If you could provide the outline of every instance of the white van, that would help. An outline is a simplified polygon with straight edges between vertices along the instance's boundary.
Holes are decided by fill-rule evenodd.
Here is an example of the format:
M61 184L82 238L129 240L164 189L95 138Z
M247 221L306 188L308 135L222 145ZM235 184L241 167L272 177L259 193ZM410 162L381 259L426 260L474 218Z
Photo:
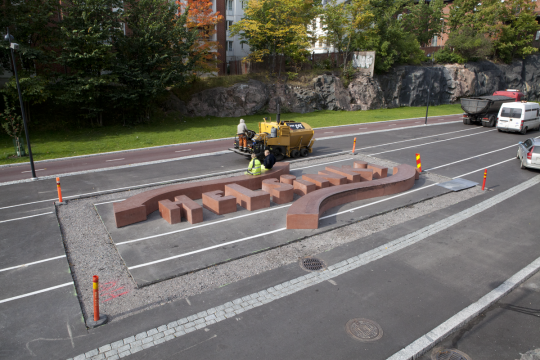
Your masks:
M538 103L522 101L524 102L514 102L504 103L499 110L497 121L497 128L499 132L503 131L514 132L519 132L524 135L529 130L536 129L540 129L540 106Z

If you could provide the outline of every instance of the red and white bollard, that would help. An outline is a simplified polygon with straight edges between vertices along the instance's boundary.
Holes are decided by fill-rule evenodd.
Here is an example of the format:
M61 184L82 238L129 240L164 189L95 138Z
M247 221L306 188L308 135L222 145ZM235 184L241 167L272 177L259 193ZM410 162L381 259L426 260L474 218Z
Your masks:
M93 301L94 313L93 320L87 320L87 326L90 328L94 328L104 324L108 321L108 317L105 315L100 315L99 304L99 278L96 274L93 277Z
M484 173L484 177L483 181L482 190L483 192L485 189L486 180L487 174L487 169L485 169Z

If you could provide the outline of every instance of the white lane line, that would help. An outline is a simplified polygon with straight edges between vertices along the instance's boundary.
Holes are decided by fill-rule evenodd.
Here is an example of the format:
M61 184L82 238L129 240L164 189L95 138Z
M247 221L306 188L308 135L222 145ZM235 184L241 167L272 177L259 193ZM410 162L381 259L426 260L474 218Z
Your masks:
M286 228L281 228L268 232L251 236L236 240L220 244L205 248L178 255L158 260L129 267L128 266L128 270L130 270L142 267L148 266L159 263L187 256L202 252L221 247L236 243L245 241L267 235L286 230Z
M125 158L118 158L120 159L116 159L106 160L106 162L110 162L115 161L125 160Z
M540 257L539 257L508 279L502 284L481 298L476 302L465 308L409 345L387 359L388 360L393 360L416 359L427 351L435 346L456 330L461 328L471 321L503 297L508 294L540 270Z
M216 172L199 175L183 178L169 180L156 182L130 186L99 191L87 193L72 195L63 197L64 199L68 199L77 198L82 196L95 195L130 189L134 189L146 187L156 185L164 185L172 183L197 179L205 177L223 175L244 171L246 168L241 168L222 172ZM0 210L22 206L45 202L54 201L58 198L51 198L53 199L42 200L20 204L2 207L0 207ZM327 157L331 155L336 155L346 153L350 153L350 149L349 151L342 151L334 153L312 157L309 158L309 160L318 158L323 157ZM299 159L287 162L292 163L304 160L305 159ZM327 163L323 163L322 165Z
M53 192L57 192L56 188L55 190L46 191L38 192L38 194L48 193ZM64 190L65 192L65 189Z
M382 152L367 155L370 156L387 153L390 152L398 151L402 150L421 146L438 143L444 142L461 138L467 137L484 134L493 131L497 130L495 129L492 130L484 131L473 134L470 134L456 137L448 139L439 140L431 142L424 143L397 149L389 150Z
M26 267L32 265L58 259L65 258L66 258L66 255L63 255L59 256L53 257L46 259L37 261L20 265L2 269L0 269L0 272L2 272L19 268Z
M454 179L472 174L479 171L499 165L510 161L515 160L515 158L510 158L512 159L505 160L492 165L490 165L483 167L480 169L469 172L453 178Z
M247 214L225 219L194 226L187 228L168 232L160 234L153 235L137 239L130 240L114 244L117 246L141 241L169 235L196 229L203 227L221 223L231 221L250 216L257 215L262 213L279 209L292 206L288 203L287 205L279 206L274 207L255 212L251 212Z
M323 132L326 134L335 133L332 131L328 132Z
M106 204L118 202L124 201L126 199L121 199L117 200L114 200L100 203L94 204L92 205L96 206Z
M474 216L539 183L540 177L536 177L451 216L368 251L338 262L319 272L313 272L247 295L195 314L156 327L166 341L176 339L186 334L203 328L207 331L207 327L230 318L234 318L246 311L275 301L333 279L405 249ZM491 292L482 298L489 299L492 303L514 288L540 269L540 257L536 260L497 288L498 292ZM432 346L433 338L442 338L441 333L431 332L407 348L417 349L417 353L408 353L396 355L391 360L413 359L423 350L430 349L426 345ZM134 334L116 342L130 343L131 353L140 350L140 345L132 340ZM466 313L466 321L473 319L471 315L480 313L482 309L474 308L474 304L467 308L475 311ZM438 329L450 333L454 330L446 321ZM171 328L176 332L171 336L165 336L165 332L170 333ZM112 346L113 342L100 347ZM156 346L154 342L149 342L150 346ZM82 358L84 354L77 356Z
M46 168L42 169L35 169L36 172L46 170ZM32 170L29 170L25 171L20 172L22 173L30 173L31 171Z
M458 163L476 158L478 158L481 156L482 156L500 151L513 147L517 146L516 145L512 145L510 146L504 147L499 149L484 153L471 157L453 162L443 165L438 166L424 170L422 171L425 172L444 167Z
M175 151L176 153L181 152L191 151L191 149L186 149L188 150L183 150Z
M343 159L335 161L329 162L313 165L308 166L294 169L290 170L290 172L296 171L297 170L301 170L305 169L319 166L324 165L330 164L333 163L346 161L351 160L353 160L353 158L345 158L347 159ZM346 151L349 152L351 151Z
M48 213L44 213L33 215L23 217L12 219L0 221L0 223L10 222L13 221L25 219L35 217L44 215L53 214L53 212L46 212Z
M3 303L15 300L22 298L27 297L46 292L70 285L73 285L73 282L68 282L70 283L66 283L59 285L40 290L25 294L6 299L0 300L0 304Z

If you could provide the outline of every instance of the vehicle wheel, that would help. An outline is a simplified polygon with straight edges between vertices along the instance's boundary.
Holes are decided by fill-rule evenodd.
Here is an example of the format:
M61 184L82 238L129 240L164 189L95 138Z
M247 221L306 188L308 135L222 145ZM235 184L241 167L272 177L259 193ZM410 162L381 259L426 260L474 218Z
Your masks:
M464 120L463 118L463 123L466 125L470 125L471 123L469 118L465 118Z
M273 154L275 157L277 162L282 161L284 159L284 155L281 149L282 148L276 148L273 150Z
M300 156L304 157L308 156L309 152L307 148L302 148L300 151Z
M497 123L496 117L493 115L489 117L490 121L489 119L489 127L493 127L496 126L496 121Z
M499 131L497 132L502 132L502 130L500 129L496 129Z
M521 131L520 133L523 135L525 135L527 132L527 127L524 127Z
M291 158L298 158L300 156L300 152L297 150L293 150L290 152Z

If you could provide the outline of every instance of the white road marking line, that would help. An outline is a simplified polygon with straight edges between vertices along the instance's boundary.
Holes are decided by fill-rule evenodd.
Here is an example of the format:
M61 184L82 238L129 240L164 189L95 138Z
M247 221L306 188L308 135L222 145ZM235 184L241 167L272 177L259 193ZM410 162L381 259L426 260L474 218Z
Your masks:
M44 213L33 215L23 217L12 219L0 221L0 223L10 222L13 221L25 219L35 217L44 215L53 214L53 212L46 212L48 213Z
M35 169L36 172L46 170L46 168L42 169ZM32 170L29 170L25 171L20 172L22 173L30 173L31 171Z
M205 248L178 255L173 256L150 262L128 267L128 270L130 270L155 264L175 259L191 255L202 252L221 247L240 242L246 241L255 238L263 236L268 235L285 230L287 228L281 228L272 231L251 236L236 240L220 244Z
M26 267L32 265L49 261L57 259L65 258L67 256L65 255L60 255L62 256L58 256L45 259L33 262L20 265L2 269L0 269L0 272L2 272L19 268Z
M51 191L46 191L38 192L38 194L48 193L53 192L57 192L57 190L49 190Z
M94 204L92 205L96 206L106 204L118 202L124 201L126 199L121 199L117 200L114 200L100 203Z
M389 150L382 152L372 154L368 155L370 156L391 152L398 151L415 147L427 145L437 143L444 142L456 139L472 136L479 135L493 131L497 130L495 129L492 130L484 131L473 134L466 135L452 138L448 139L439 140L435 141L411 146L392 150Z
M174 152L178 152L176 153L181 152L191 151L191 149L186 149L188 150L183 150L176 151Z
M329 132L323 132L326 134L333 133L335 132L331 131Z
M502 298L539 271L540 267L540 257L539 257L508 279L502 284L484 296L474 303L468 306L429 332L422 336L412 343L387 359L391 360L416 359L430 349L443 340L457 329L461 328Z
M516 145L512 145L510 146L504 147L496 150L480 154L479 154L475 156L460 160L443 165L438 166L424 170L422 171L425 172L436 169L451 165L465 161L489 154L504 150L513 147L517 146Z
M267 304L279 299L299 292L357 269L386 257L428 238L496 205L509 198L539 183L540 175L464 210L439 221L368 251L334 264L322 271L307 274L233 300L199 313L163 325L155 328L162 328L161 334L172 328L176 331L173 336L165 337L165 341L172 340L198 329L205 329L210 325L235 317L238 321L238 315L253 308ZM535 261L509 279L494 292L489 293L481 299L489 299L492 303L514 288L540 269L540 257ZM435 333L431 332L407 348L425 350L426 342L433 342L434 338L442 338L441 333ZM438 329L449 333L453 330L446 321ZM403 357L400 353L390 360L411 359L415 357L407 354ZM478 308L473 304L466 309L474 309L473 314L479 314L484 308ZM465 316L466 320L472 319L470 310ZM132 336L124 338L124 343L130 343ZM129 345L133 349L138 348L139 344ZM216 314L207 319L208 314Z
M463 174L459 176L453 177L453 179L454 179L469 175L479 171L481 171L485 169L493 167L513 160L516 158L510 158L512 159L505 160L495 164L483 167L480 169Z
M116 159L106 160L106 162L110 162L115 161L125 160L125 158L118 158L120 159Z
M263 210L242 215L230 218L193 226L188 228L181 229L160 234L153 235L137 239L120 242L115 244L117 246L141 241L169 235L178 233L192 230L207 226L239 219L242 218L255 215L266 212L276 210L281 208L290 207L291 203L286 205L279 206L268 208Z
M305 169L319 166L333 163L346 161L351 160L353 160L353 158L345 158L347 159L343 159L335 161L318 164L314 165L306 166L307 167L298 168L290 170L290 172L292 172L297 170L301 170ZM351 151L345 151L348 153Z
M0 300L0 304L3 303L15 300L22 298L27 297L46 292L70 285L73 285L73 282L68 282L70 283L66 283L59 285L40 290L25 294L6 299Z

